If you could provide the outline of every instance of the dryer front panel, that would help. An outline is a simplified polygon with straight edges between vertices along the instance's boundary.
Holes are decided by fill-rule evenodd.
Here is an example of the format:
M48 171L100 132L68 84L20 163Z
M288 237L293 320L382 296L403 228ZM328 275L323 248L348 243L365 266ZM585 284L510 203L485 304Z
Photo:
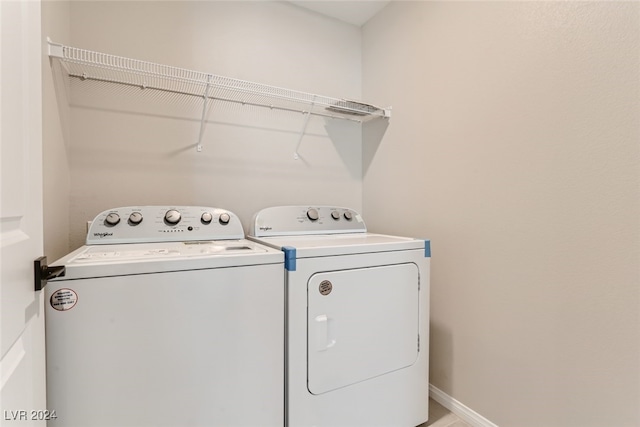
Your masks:
M317 273L311 276L308 282L307 346L308 362L308 389L313 394L321 394L410 366L416 361L418 355L419 313L419 269L413 262L391 265Z

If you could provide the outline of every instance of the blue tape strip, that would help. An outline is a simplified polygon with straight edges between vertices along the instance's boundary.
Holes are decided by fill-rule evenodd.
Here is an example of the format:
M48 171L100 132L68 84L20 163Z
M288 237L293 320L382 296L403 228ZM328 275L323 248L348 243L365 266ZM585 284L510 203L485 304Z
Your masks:
M289 246L285 246L281 248L285 255L284 266L287 271L296 271L296 248Z
M430 240L425 240L425 257L431 258L431 249Z

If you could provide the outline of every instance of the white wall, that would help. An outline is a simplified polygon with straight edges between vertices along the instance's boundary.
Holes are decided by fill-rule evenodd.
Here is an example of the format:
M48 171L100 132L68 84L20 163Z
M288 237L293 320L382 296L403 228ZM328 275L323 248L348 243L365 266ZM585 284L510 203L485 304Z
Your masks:
M45 41L47 36L61 43L70 43L69 2L42 1L41 8L43 47L42 73L43 85L43 193L44 223L44 252L48 257L48 261L52 262L69 252L69 210L70 176L67 148L69 143L69 108L65 93L59 89L64 88L60 71L51 68Z
M393 105L393 117L382 142L370 141L366 129L364 139L364 216L375 231L432 238L431 383L502 427L572 427L605 426L632 427L640 423L640 2L393 2L363 28L363 99Z
M71 188L69 202L70 249L83 244L86 222L102 210L118 206L145 204L204 205L229 209L236 213L247 227L253 213L266 206L282 204L331 204L361 208L362 181L361 160L361 126L356 123L312 117L300 150L302 160L293 160L293 154L303 123L304 115L217 103L210 113L203 141L204 151L198 154L194 148L199 134L201 102L73 79L70 86L70 138L68 152ZM70 2L71 46L324 95L359 99L361 92L361 35L360 28L326 18L284 2Z

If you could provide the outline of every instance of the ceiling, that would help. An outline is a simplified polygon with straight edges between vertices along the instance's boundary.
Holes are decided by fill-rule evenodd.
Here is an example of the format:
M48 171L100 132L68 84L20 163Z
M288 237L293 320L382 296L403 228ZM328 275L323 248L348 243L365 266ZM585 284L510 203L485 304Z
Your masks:
M293 4L319 13L357 26L361 26L388 4L391 1L369 0L347 1L325 0L313 0L311 1L289 1Z

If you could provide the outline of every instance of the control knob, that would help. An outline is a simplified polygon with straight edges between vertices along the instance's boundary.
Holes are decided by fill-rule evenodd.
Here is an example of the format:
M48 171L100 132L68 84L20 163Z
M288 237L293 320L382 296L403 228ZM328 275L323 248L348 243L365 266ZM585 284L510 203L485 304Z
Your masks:
M310 209L308 210L307 211L307 216L309 220L314 221L318 220L319 216L318 211L315 209Z
M141 223L143 219L141 212L135 212L131 213L128 220L131 225L137 225Z
M349 221L351 221L353 217L352 218L352 213L348 211L346 212L344 212L344 218Z
M174 225L178 224L181 220L181 216L180 212L174 209L169 209L165 214L165 215L164 219L166 223L170 225Z
M332 211L331 213L331 217L335 220L339 220L340 219L340 215L339 212L336 211Z
M212 214L209 212L204 212L201 216L201 222L204 224L210 224L213 218Z
M105 224L109 226L113 226L117 225L120 221L120 217L117 213L113 212L111 212L106 216L105 220Z
M230 221L230 215L227 213L222 213L219 218L219 223L223 225L227 225Z

